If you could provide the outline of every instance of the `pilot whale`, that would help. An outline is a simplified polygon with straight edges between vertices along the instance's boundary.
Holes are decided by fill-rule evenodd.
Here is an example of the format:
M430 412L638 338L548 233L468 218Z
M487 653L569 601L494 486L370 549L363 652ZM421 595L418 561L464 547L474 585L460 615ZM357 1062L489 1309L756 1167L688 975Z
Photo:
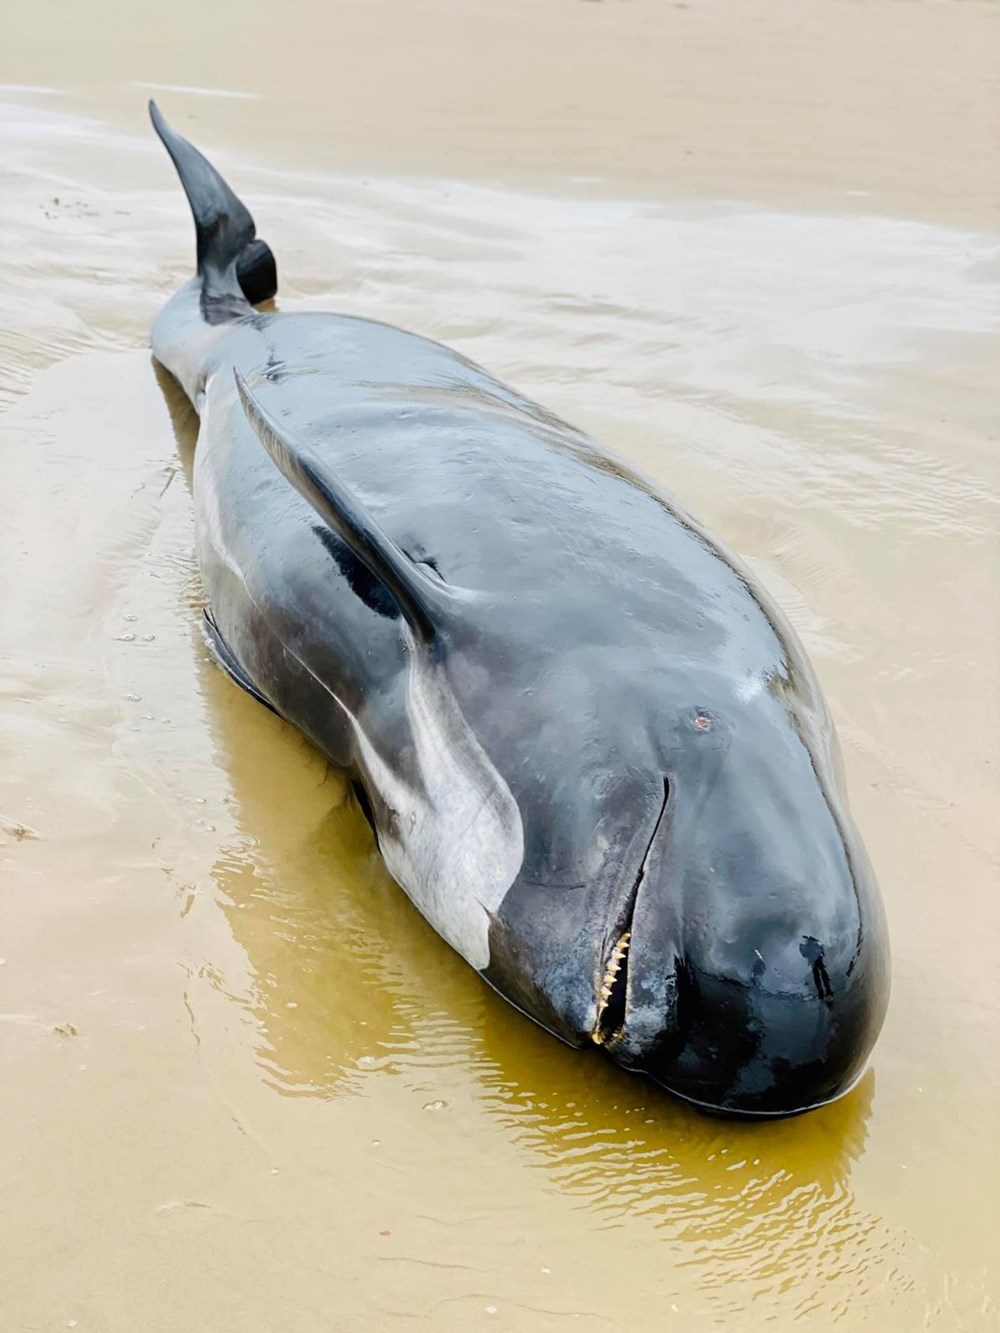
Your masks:
M441 344L377 321L343 315L257 310L277 293L276 263L247 209L203 155L171 129L152 102L151 119L176 168L195 217L197 272L168 302L153 324L153 354L180 384L201 418L192 477L198 559L206 597L205 629L216 658L242 688L304 732L351 779L391 874L434 929L514 1006L571 1046L594 1047L688 1102L718 1114L764 1118L797 1114L838 1098L861 1077L884 1018L890 984L887 934L880 894L846 800L833 726L812 670L792 629L746 568L677 503L608 449Z

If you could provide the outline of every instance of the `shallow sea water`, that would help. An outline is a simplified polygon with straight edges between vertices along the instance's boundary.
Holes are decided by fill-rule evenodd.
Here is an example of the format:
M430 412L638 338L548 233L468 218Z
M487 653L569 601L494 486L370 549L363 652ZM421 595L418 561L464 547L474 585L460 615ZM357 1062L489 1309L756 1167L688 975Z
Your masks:
M85 23L52 3L20 10L0 66L0 439L4 520L0 527L0 1330L491 1330L990 1329L999 1323L1000 1041L997 777L1000 622L996 369L1000 362L1000 220L981 183L974 128L990 93L979 53L998 33L995 5L753 4L730 22L710 5L516 3L502 20L434 0L422 25L400 4L294 9L265 69L272 11L249 5L224 49L221 8L194 40L195 6L154 17L99 0ZM747 1127L702 1118L596 1056L565 1050L490 993L424 924L389 879L341 778L298 736L227 682L203 647L187 472L196 429L190 408L147 351L151 319L192 266L191 229L182 193L143 116L151 85L166 113L226 171L278 256L282 307L370 314L443 340L629 455L749 561L795 623L822 678L841 733L853 806L884 888L894 943L894 1000L872 1067L852 1096L791 1123ZM866 82L838 128L823 107L899 37L905 57L896 119ZM651 130L659 68L689 72L669 90L689 137ZM926 80L945 32L959 66Z

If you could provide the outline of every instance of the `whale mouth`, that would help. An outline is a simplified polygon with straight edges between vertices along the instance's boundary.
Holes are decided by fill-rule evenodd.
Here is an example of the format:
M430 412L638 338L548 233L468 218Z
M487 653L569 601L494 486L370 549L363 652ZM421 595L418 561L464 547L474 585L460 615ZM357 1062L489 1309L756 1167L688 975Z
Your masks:
M598 1045L603 1045L616 1039L624 1029L628 984L628 951L631 940L631 930L626 930L619 936L607 965L598 997L598 1007L595 1026L590 1038Z
M617 1041L624 1033L628 993L628 973L629 951L632 940L632 923L640 888L647 873L657 839L665 822L670 795L670 782L664 777L662 803L636 878L620 914L612 936L614 940L597 993L597 1010L591 1040L599 1046L606 1046Z

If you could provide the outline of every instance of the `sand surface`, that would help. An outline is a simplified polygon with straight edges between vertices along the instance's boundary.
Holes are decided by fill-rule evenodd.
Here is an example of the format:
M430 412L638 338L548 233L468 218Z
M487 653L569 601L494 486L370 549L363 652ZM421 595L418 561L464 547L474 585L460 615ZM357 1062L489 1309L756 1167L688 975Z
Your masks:
M7 6L0 55L0 454L4 516L0 536L0 1331L311 1333L333 1329L633 1332L776 1329L986 1330L999 1326L1000 1002L998 387L1000 364L1000 5L909 0L522 0L147 6L18 2ZM599 1059L564 1050L494 997L415 915L385 873L340 780L301 738L236 690L206 658L186 468L195 435L191 413L147 352L152 317L192 266L192 233L181 191L144 118L149 93L229 174L279 258L284 308L337 308L402 324L446 341L636 459L752 563L801 631L839 722L853 804L888 901L896 962L892 1010L871 1070L853 1095L825 1111L771 1127L740 1127L702 1119Z

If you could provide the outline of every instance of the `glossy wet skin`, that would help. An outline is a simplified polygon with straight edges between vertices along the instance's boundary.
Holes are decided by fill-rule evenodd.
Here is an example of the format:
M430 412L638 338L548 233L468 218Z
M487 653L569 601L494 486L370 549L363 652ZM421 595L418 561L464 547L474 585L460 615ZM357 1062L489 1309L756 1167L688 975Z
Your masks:
M792 634L730 557L672 504L602 448L439 345L368 321L331 316L254 315L236 292L207 301L196 285L178 296L158 322L153 346L203 414L194 481L202 574L221 636L252 685L361 783L388 865L434 926L517 1006L571 1044L598 1043L621 1062L708 1108L748 1115L792 1114L837 1097L856 1081L878 1032L888 996L888 964L879 897L839 789L826 710ZM436 588L429 642L416 642L387 589L321 521L265 454L234 389L236 369L276 426L364 500L383 531ZM495 813L487 829L471 825L483 807Z
M732 650L726 627L739 622L744 651L755 637L760 674L740 681L723 668L702 667L697 645L690 664L651 665L645 677L614 649L561 663L526 711L527 733L546 738L523 787L513 787L526 818L526 863L492 930L490 980L564 1039L580 1044L596 1039L619 1063L648 1073L673 1092L715 1109L744 1114L783 1114L827 1101L855 1082L882 1020L888 981L884 919L871 868L846 809L827 720L804 663L761 614L750 622L702 617ZM609 997L600 994L615 943L628 931L628 948ZM783 647L791 654L764 666L765 650ZM729 569L716 573L720 587L735 579ZM569 719L587 717L585 736Z

